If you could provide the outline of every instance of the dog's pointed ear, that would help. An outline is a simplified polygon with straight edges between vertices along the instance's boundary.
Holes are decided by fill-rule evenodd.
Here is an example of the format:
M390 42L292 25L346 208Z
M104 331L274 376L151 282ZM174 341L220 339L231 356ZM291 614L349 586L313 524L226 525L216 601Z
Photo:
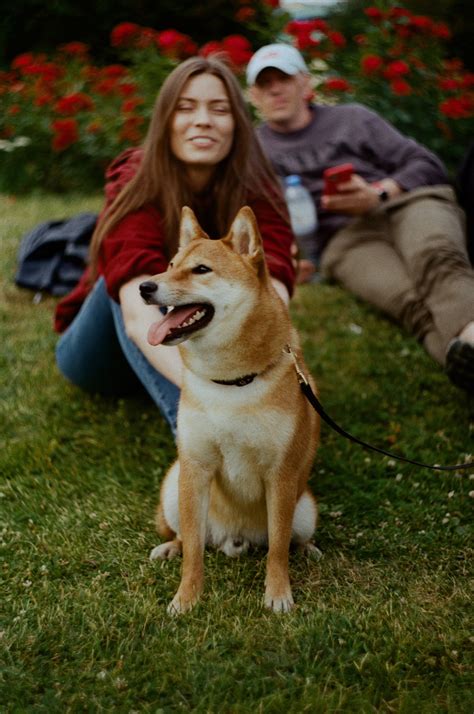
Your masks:
M208 235L202 230L192 209L187 206L183 206L181 214L180 228L179 245L180 248L186 247L192 240L203 238L208 238Z
M262 240L254 213L250 207L244 205L239 211L231 226L229 233L226 239L231 245L234 251L242 255L248 255L255 263L263 261L264 257Z

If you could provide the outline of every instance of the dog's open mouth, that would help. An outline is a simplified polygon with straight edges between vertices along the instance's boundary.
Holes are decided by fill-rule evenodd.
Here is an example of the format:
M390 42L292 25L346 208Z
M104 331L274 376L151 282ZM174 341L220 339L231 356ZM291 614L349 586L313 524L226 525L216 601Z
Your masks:
M160 320L152 324L149 329L147 338L149 343L154 346L161 344L166 344L178 339L182 340L187 338L191 334L203 328L211 321L214 314L214 309L212 305L205 303L196 303L181 306L169 307L166 315Z

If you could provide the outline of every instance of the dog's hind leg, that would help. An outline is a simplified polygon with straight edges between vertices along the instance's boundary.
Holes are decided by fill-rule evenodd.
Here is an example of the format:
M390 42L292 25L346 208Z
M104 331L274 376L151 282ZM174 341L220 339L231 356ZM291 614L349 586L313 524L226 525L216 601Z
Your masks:
M150 560L163 559L170 559L182 553L182 543L178 533L179 525L178 492L179 464L177 460L168 471L163 482L160 494L160 500L156 514L156 523L159 534L164 538L168 539L167 542L160 544L153 549L150 554Z
M176 534L174 530L170 527L165 517L162 502L160 501L157 508L156 515L156 524L157 530L160 536L167 539L174 539Z
M182 551L182 543L179 538L175 538L175 539L164 543L157 546L152 550L149 556L150 560L167 559L171 559L178 555L180 555Z
M247 552L249 546L249 542L247 539L238 537L236 538L229 536L219 545L219 550L229 557L238 557L243 554Z
M157 524L159 533L164 537L172 537L180 532L179 519L179 475L180 469L179 462L177 459L168 471L161 487L160 496L160 502L157 513Z
M316 527L318 514L317 503L315 498L309 489L306 489L297 501L294 513L292 527L292 541L299 545L305 544L310 541L314 533Z
M313 535L317 524L318 511L316 499L308 488L306 489L297 502L293 519L292 532L292 541L309 556L315 559L319 559L322 555L321 551L310 541Z

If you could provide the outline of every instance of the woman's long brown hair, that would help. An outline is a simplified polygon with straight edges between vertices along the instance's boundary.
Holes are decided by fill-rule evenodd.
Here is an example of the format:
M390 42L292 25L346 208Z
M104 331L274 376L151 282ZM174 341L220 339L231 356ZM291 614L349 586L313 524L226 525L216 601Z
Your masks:
M256 138L246 104L239 85L232 71L221 60L214 58L193 57L178 65L164 82L156 100L149 128L143 146L143 156L136 174L124 187L102 216L93 235L90 252L90 279L94 280L97 275L98 258L102 241L109 232L123 217L147 204L153 204L158 207L163 221L167 253L170 258L177 248L181 207L187 205L194 209L199 209L199 200L188 185L182 165L171 151L170 129L175 108L185 85L192 77L205 73L213 74L222 81L226 89L235 123L233 142L229 154L216 168L210 188L214 215L214 222L221 236L226 234L235 215L248 199L248 195L263 196L272 202L282 215L287 215L279 183Z

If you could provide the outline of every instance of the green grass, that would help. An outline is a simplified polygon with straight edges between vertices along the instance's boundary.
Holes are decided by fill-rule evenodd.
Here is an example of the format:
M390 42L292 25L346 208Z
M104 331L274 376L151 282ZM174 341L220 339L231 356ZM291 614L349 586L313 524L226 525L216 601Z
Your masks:
M454 713L472 712L469 576L473 473L435 473L395 462L352 445L325 427L311 482L322 507L317 542L325 556L317 562L292 554L291 574L297 607L287 616L273 616L261 607L266 553L257 550L236 562L214 552L206 553L206 593L201 604L188 616L170 620L165 609L179 582L180 562L149 563L148 552L158 542L152 524L159 484L175 453L171 437L152 404L142 400L116 400L88 396L65 382L54 367L53 298L34 306L30 292L17 289L13 282L19 238L40 221L99 208L100 196L20 199L0 198L0 465L1 640L0 712L230 712L299 713L353 712ZM457 463L472 451L473 402L451 385L413 338L333 285L299 288L292 310L303 339L308 362L319 384L322 402L331 415L361 438L428 462Z

